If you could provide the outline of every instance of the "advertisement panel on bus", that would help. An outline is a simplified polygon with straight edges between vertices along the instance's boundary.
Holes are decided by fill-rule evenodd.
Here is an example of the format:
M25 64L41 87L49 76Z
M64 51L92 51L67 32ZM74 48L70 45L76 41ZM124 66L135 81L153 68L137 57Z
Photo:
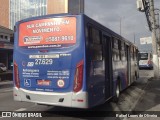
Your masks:
M19 29L21 31L19 34L19 46L39 46L46 45L45 47L47 47L47 45L55 45L60 44L58 45L65 44L75 44L76 42L76 18L74 17L67 17L63 18L59 18L45 19L31 21L20 24Z

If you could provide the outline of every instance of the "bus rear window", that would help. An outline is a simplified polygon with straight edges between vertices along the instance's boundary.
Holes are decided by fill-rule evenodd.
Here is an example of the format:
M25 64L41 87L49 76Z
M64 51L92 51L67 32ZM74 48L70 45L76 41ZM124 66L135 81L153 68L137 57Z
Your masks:
M19 40L18 45L21 47L35 48L48 47L55 47L59 46L60 47L64 45L72 45L76 44L76 18L74 17L65 17L63 18L55 18L36 20L30 21L22 23L19 26Z
M139 53L139 59L142 60L147 60L148 58L148 53Z

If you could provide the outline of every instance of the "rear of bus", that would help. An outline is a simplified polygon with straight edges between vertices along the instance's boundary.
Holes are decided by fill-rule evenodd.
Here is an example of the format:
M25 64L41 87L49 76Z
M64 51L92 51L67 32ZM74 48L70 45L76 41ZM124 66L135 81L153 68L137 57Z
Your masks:
M145 52L140 52L139 55L139 68L142 69L146 68L153 69L153 66L152 57L151 53Z
M85 77L86 79L85 70L85 41L84 32L83 15L49 15L47 16L32 18L21 21L16 24L15 29L14 57L14 100L19 101L33 102L41 104L70 107L85 108L89 107L88 106L88 95L86 91L86 86Z

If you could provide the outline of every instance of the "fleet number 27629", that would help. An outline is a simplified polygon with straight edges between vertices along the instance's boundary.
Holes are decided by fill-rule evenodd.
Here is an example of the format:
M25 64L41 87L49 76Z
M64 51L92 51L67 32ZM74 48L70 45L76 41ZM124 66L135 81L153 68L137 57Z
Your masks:
M35 59L35 65L49 65L53 64L53 60L51 59Z

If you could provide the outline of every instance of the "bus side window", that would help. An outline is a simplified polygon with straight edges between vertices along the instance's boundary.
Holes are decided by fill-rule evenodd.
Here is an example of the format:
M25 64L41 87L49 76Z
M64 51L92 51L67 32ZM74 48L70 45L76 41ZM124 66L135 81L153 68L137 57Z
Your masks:
M89 41L90 45L91 55L92 61L99 61L103 60L102 53L102 49L101 38L101 34L98 29L94 28L90 26L89 29Z
M125 56L125 52L124 49L121 53L122 59L122 61L125 61L126 60Z
M127 48L125 42L124 44L124 61L128 60L127 59Z
M151 52L151 57L153 60L153 56Z
M130 45L130 54L131 60L134 60L134 56L133 53L134 55L133 49L132 45L131 47Z
M95 28L92 28L92 36L93 44L99 44L100 46L101 42L101 35L100 37L101 34L99 30Z
M153 58L152 53L150 53L150 57L152 61Z
M140 59L138 57L138 49L136 49L136 60Z
M120 60L120 56L119 49L117 48L119 48L118 44L118 40L115 38L113 38L112 43L112 45L113 57L112 56L113 61L119 61Z
M122 61L125 61L126 59L126 58L125 54L126 56L125 51L125 43L123 41L121 44L122 53L121 51L122 55L121 53L122 57Z
M121 40L118 40L118 44L119 56L119 60L122 60L122 56L121 53L122 55L121 50L122 52Z
M94 61L98 61L103 60L102 55L102 46L100 45L92 44L91 51L92 49L92 60Z
M88 42L91 43L92 43L92 27L90 26L88 26Z
M85 29L85 33L86 41L86 45L90 44L89 43L89 29L90 31L89 26L86 26Z
M137 58L137 50L134 46L134 59L136 62Z
M136 62L137 58L137 51L135 47L134 48L134 59Z
M133 62L135 59L135 50L133 46L132 45L133 53Z

